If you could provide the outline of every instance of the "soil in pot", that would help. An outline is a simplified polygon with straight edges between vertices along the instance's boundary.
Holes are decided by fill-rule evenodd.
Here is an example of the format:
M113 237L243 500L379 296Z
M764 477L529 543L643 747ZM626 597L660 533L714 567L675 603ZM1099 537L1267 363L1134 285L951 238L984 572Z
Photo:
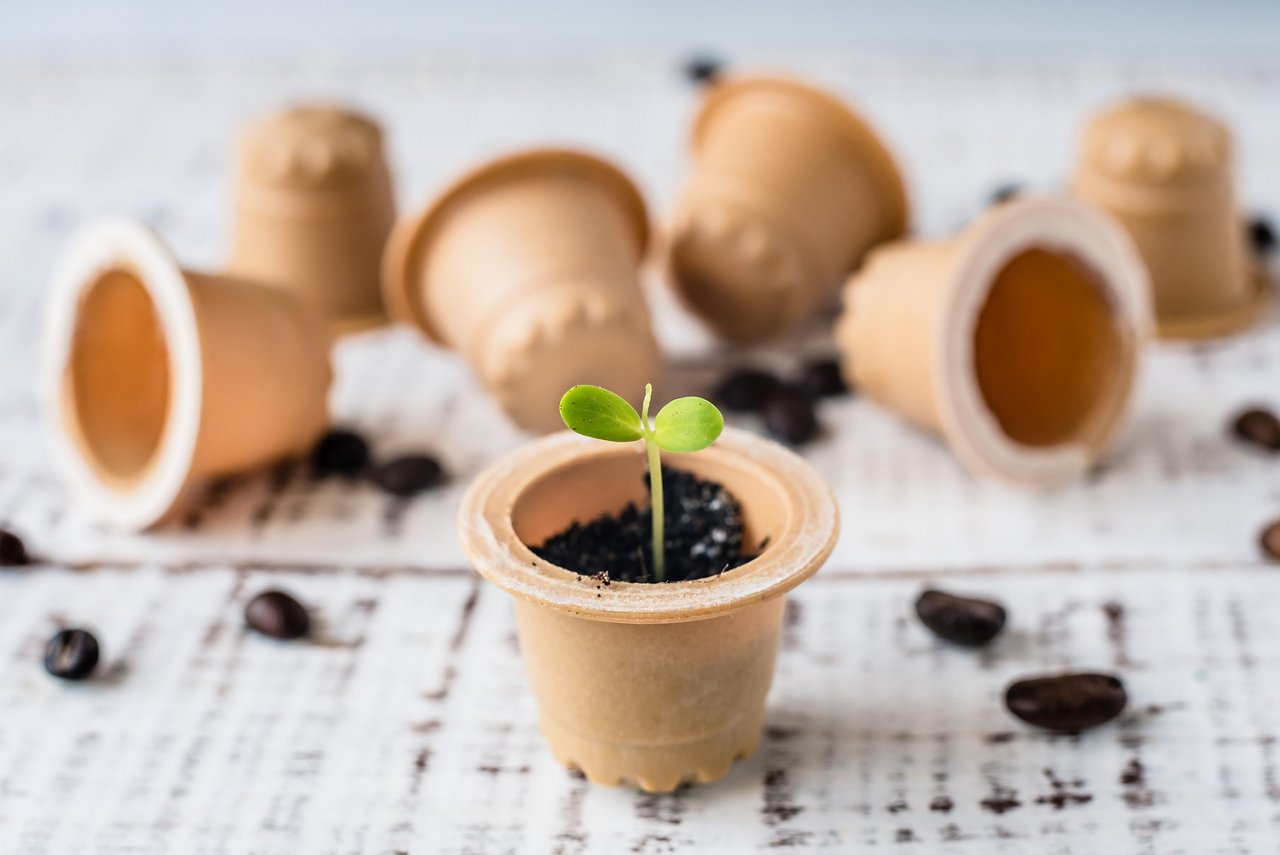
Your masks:
M750 552L744 552L741 504L723 485L682 470L666 467L662 468L665 508L666 582L677 582L716 576L752 560L763 550L765 543ZM618 513L603 515L587 522L574 521L569 527L547 539L541 546L531 546L532 551L542 559L582 575L624 582L656 582L652 575L651 509L630 503ZM647 489L649 479L647 473L644 477Z

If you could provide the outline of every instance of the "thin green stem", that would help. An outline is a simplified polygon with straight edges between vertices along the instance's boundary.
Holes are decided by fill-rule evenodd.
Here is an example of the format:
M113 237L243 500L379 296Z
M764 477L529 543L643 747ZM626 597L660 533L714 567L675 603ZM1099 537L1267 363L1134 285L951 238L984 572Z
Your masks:
M665 581L664 513L663 489L658 447L652 439L646 437L645 441L649 464L651 489L652 540L654 575L657 582Z
M652 546L655 581L660 582L665 581L664 501L661 466L658 446L654 438L648 415L652 391L652 384L647 384L643 401L641 417L642 431L648 460L650 475L652 534Z

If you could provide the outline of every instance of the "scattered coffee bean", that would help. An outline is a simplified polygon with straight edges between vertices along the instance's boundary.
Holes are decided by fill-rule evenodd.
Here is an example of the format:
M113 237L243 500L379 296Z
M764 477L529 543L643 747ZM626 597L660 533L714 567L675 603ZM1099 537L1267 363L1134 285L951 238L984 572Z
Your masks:
M1000 204L1011 200L1019 195L1023 192L1023 188L1020 184L1011 182L998 186L989 198L989 204L994 205Z
M1259 538L1260 546L1265 557L1273 561L1280 561L1280 520L1276 520L1264 528Z
M1277 238L1274 228L1267 218L1261 215L1256 215L1249 223L1248 227L1251 244L1259 255L1267 255L1274 251L1277 245Z
M765 426L769 433L776 438L787 443L796 445L805 443L813 439L818 433L818 424L812 400L808 395L795 388L784 387L769 398L762 410L762 415Z
M61 679L76 681L84 679L92 673L98 664L100 656L99 644L93 635L83 629L64 629L55 634L49 641L46 647L44 662L45 669L50 674Z
M834 359L823 359L810 362L803 367L796 385L813 399L846 395L849 389L844 379L839 362Z
M247 603L244 613L246 623L253 629L270 637L285 640L297 639L307 635L310 629L310 617L305 607L290 595L277 590L270 590L258 594Z
M781 381L772 374L762 370L748 368L735 371L723 379L712 394L713 399L731 412L757 412L783 387Z
M0 566L19 566L26 565L29 560L23 541L17 536L8 531L0 530Z
M1116 676L1094 673L1070 673L1061 675L1023 680L1011 684L1006 690L1005 703L1010 712L1027 723L1050 730L1063 731L1080 731L1100 725L1118 716L1128 703L1124 684Z
M359 476L368 466L370 458L370 450L367 442L360 434L344 429L332 429L322 436L312 450L310 459L312 471L317 477L336 476L351 478Z
M411 454L394 458L383 463L374 470L373 479L377 485L390 494L402 497L410 497L439 485L444 482L444 471L437 460L427 455Z
M684 73L690 82L700 85L707 85L716 83L721 78L724 68L724 64L720 59L703 54L694 56L687 60L684 65Z
M1253 408L1240 413L1233 422L1232 431L1237 438L1270 451L1280 451L1280 419L1271 411L1259 408Z
M967 646L981 646L989 642L1000 633L1006 622L1006 610L998 603L982 599L959 596L936 590L926 590L918 598L915 605L916 612L921 622L935 634L948 641Z

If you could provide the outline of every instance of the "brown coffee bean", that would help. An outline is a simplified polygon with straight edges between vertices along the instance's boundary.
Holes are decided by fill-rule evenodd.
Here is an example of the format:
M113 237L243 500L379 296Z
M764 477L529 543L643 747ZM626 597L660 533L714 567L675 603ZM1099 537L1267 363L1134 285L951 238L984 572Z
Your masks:
M987 644L1000 633L1006 622L1006 611L1000 604L988 600L959 596L936 590L926 590L918 598L915 605L916 612L921 622L935 634L948 641L967 646L979 646Z
M795 445L803 444L816 437L819 427L812 400L808 395L792 387L783 387L766 402L761 413L766 428L771 435L784 442Z
M439 485L444 482L444 470L437 460L427 455L412 454L398 457L385 462L375 469L373 475L374 482L385 491L398 497L410 497Z
M315 477L339 476L349 478L356 478L367 468L370 458L370 451L368 443L361 435L353 431L342 429L332 429L323 435L313 447L310 458L312 472Z
M83 629L64 629L55 634L49 641L46 647L44 662L45 669L52 676L71 681L83 680L92 673L98 664L100 656L99 644L93 635Z
M1264 528L1259 537L1260 546L1265 557L1273 561L1280 561L1280 518Z
M834 359L823 359L810 362L802 369L796 385L813 399L846 395L849 391L838 362Z
M1251 408L1240 413L1235 419L1232 425L1232 431L1237 438L1261 448L1272 451L1280 451L1280 420L1272 411L1262 408Z
M736 412L758 412L782 387L781 381L771 373L759 369L747 368L735 371L724 377L712 394L714 400L728 410Z
M1258 215L1250 220L1248 227L1250 241L1256 252L1260 255L1266 255L1274 251L1277 245L1277 238L1274 228L1269 220L1264 215Z
M0 530L0 566L20 566L28 564L29 558L23 542L17 535L5 530Z
M1122 681L1113 675L1094 673L1070 673L1060 675L1022 680L1012 684L1006 689L1005 702L1010 713L1030 724L1055 731L1080 731L1100 725L1118 716L1127 705L1127 694Z
M1023 193L1023 188L1019 183L1010 182L999 186L990 194L989 201L990 205L1002 204L1015 198Z
M247 603L244 613L246 623L253 629L272 638L287 640L299 639L310 632L310 617L304 606L288 594L277 590L270 590L258 594Z
M699 85L710 85L718 82L723 73L724 63L719 59L709 55L702 54L691 57L684 65L684 73L690 82Z

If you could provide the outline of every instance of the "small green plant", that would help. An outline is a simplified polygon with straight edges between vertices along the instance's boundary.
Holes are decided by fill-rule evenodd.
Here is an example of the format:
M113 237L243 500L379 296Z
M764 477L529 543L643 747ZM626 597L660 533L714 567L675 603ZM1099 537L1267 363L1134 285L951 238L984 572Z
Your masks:
M651 424L648 416L653 386L646 384L641 413L620 396L599 386L577 385L569 389L560 400L560 412L564 423L574 432L590 437L613 442L644 441L649 466L651 499L653 569L655 581L665 581L665 549L663 490L659 449L675 453L699 451L711 445L721 434L724 424L722 415L713 404L699 397L684 397L673 400L662 407Z

